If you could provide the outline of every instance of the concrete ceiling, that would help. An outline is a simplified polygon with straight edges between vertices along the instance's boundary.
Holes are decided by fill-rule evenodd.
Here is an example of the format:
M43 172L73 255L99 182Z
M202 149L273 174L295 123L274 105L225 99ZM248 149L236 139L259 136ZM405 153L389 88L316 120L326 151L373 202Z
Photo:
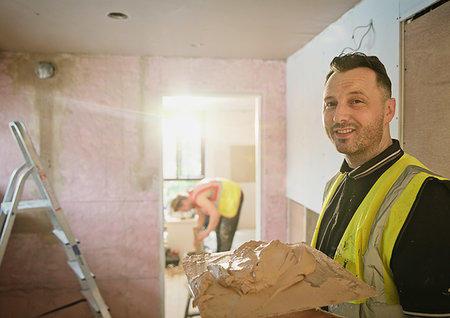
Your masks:
M240 58L275 59L283 60L301 48L329 25L361 0L0 0L0 51L116 55L185 57ZM127 15L128 19L118 20L107 17L109 12L120 12Z

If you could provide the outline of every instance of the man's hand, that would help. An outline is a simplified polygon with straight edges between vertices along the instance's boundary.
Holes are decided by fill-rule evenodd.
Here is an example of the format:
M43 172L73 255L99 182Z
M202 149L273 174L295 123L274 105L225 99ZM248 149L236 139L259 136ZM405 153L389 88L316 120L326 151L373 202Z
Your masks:
M203 231L202 231L197 234L197 238L199 241L203 241L207 236L208 238L209 232L205 230Z

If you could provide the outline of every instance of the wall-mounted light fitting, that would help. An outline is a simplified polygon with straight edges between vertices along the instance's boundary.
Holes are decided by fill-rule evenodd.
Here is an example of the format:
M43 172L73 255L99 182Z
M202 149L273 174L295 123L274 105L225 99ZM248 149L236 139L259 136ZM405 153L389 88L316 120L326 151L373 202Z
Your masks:
M128 19L128 15L125 14L120 12L111 12L107 14L108 17L113 19L120 20L124 20Z
M42 61L40 62L38 62L35 67L35 72L39 79L47 79L53 77L56 71L56 68L54 64L50 62Z

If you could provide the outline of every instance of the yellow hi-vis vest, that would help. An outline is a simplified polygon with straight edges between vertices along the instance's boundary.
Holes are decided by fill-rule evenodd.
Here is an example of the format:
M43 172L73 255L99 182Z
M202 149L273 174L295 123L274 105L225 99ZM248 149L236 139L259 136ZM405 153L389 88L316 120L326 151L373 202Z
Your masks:
M374 297L331 306L328 308L331 312L348 317L404 317L396 287L394 283L390 263L394 245L422 185L427 178L432 177L445 180L430 171L414 157L404 154L401 158L385 171L372 187L354 214L345 231L337 248L334 259L357 277L375 288L378 295ZM325 209L345 174L337 173L327 184L322 211L317 224L311 245L316 247L318 232Z
M209 199L217 208L221 216L229 218L236 216L240 204L241 196L241 188L237 183L223 178L204 178L188 193L193 198L194 204L196 204L197 196L204 191L211 191ZM208 211L204 212L209 215Z

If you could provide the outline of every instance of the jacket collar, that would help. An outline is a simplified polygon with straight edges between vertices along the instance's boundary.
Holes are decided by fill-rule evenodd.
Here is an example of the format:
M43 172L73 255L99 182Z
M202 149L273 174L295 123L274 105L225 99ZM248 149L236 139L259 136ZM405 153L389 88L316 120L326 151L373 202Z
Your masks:
M387 148L381 153L375 157L360 166L353 169L348 165L345 159L342 164L340 170L341 173L348 173L348 176L357 179L361 178L370 174L379 169L387 164L397 160L404 154L403 150L401 149L399 141L392 138L393 144Z

